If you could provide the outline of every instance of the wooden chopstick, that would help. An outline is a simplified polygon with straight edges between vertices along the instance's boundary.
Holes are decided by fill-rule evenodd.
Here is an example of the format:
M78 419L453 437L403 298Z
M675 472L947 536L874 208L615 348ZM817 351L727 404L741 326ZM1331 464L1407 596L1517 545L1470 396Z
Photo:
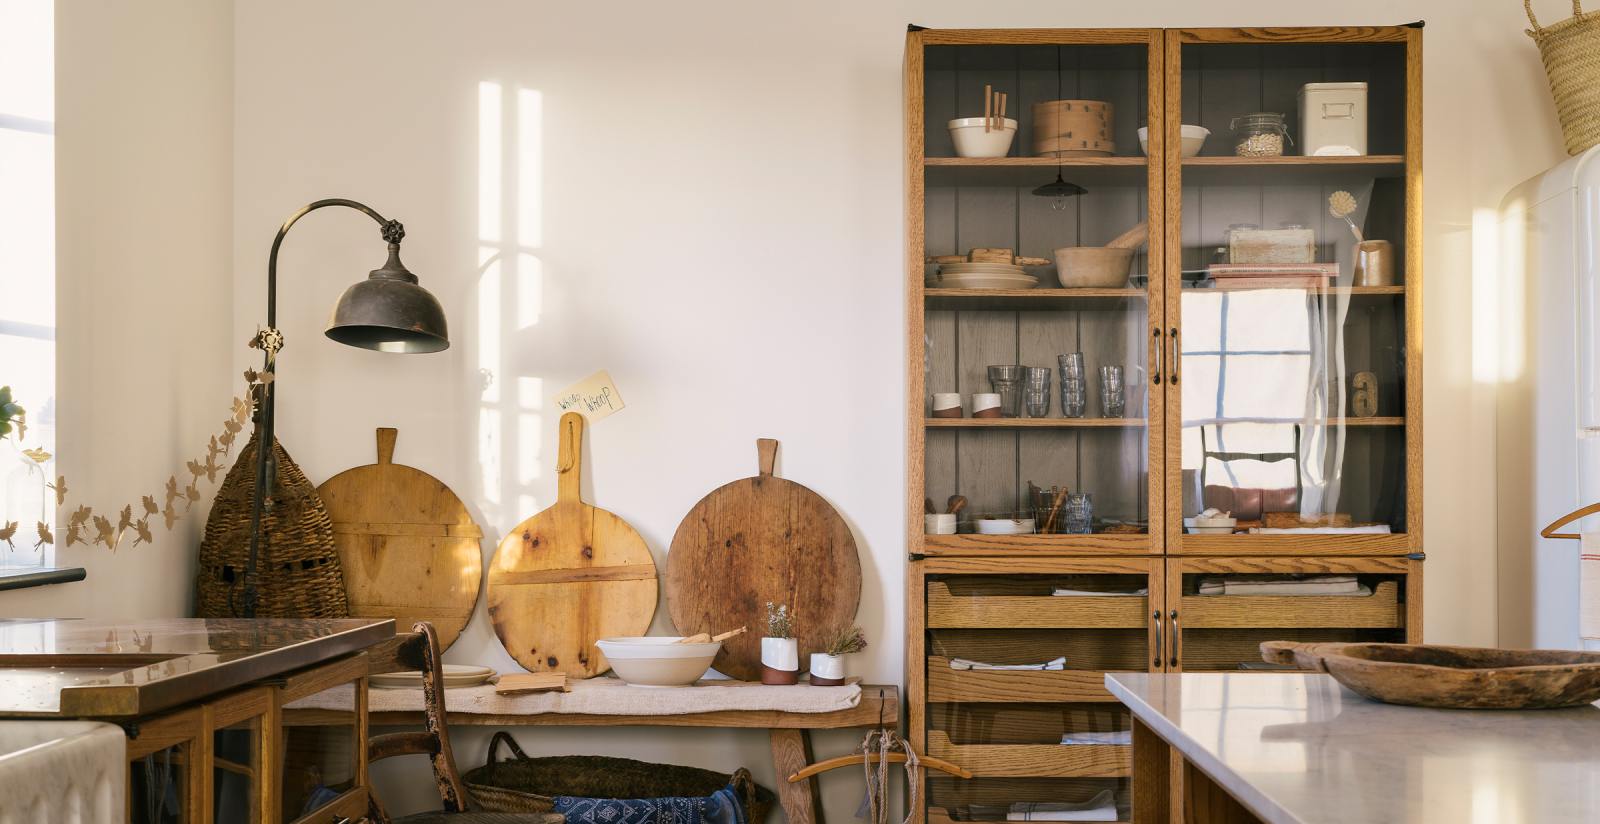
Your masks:
M1006 111L1007 98L1007 94L1002 92L998 94L999 99L997 121L997 129L1003 131Z
M985 132L991 132L993 95L992 85L986 84L985 89L985 103L984 124Z

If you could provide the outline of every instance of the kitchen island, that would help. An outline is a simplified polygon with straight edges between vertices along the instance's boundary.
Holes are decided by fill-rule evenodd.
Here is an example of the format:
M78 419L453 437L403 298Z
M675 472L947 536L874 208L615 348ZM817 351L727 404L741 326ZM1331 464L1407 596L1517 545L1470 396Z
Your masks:
M1172 674L1115 673L1106 675L1105 684L1133 716L1133 821L1167 823L1173 806L1182 806L1188 824L1261 821L1270 824L1520 824L1558 824L1600 821L1600 707L1523 711L1437 710L1388 705L1364 699L1323 674L1241 673Z
M124 731L128 822L323 821L361 817L367 810L366 684L369 671L368 650L394 641L394 622L389 619L0 619L0 718L48 723L52 719L98 720L115 724ZM358 712L336 724L287 730L282 725L283 704L332 689L354 690Z

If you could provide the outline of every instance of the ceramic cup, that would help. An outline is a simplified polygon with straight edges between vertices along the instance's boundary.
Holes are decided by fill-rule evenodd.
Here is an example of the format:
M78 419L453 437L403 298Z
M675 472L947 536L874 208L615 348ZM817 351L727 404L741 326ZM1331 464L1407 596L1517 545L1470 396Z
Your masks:
M956 515L952 513L936 513L934 514L925 514L925 534L934 535L948 535L957 533L957 524Z
M791 685L797 683L799 672L797 638L785 638L763 637L761 641L762 683L772 685Z
M811 653L810 658L810 684L818 686L835 686L842 685L845 681L844 656L831 655L824 653Z
M998 393L974 393L971 400L972 418L998 418L1002 416L1001 397Z
M939 418L959 418L963 417L960 393L933 393L932 398L932 417Z
M1392 244L1385 240L1366 240L1357 244L1355 252L1355 261L1353 273L1353 281L1355 286L1395 286L1395 253Z

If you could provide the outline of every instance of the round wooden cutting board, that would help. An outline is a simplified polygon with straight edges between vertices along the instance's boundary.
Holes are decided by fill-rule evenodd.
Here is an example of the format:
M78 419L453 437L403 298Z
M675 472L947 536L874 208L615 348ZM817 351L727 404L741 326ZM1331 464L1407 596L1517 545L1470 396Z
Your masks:
M669 551L665 583L670 613L678 632L687 635L703 632L714 634L746 625L750 630L725 642L713 665L721 673L743 680L760 679L760 637L766 633L766 602L789 604L804 665L808 653L821 651L829 635L854 624L862 586L860 563L852 533L839 513L823 498L801 484L773 476L778 441L758 439L759 475L723 485L700 500L679 525Z
M476 603L482 575L481 531L462 501L442 482L423 471L392 462L397 436L396 428L377 428L377 463L348 469L327 480L317 490L333 523L335 545L340 557L352 617L394 618L398 627L409 629L418 620L433 622L442 647L448 647L467 625Z
M581 447L584 419L574 411L561 417L557 500L554 505L523 522L502 540L489 566L488 609L496 633L511 656L531 672L564 672L575 678L589 678L610 668L594 642L609 637L642 636L648 631L658 598L657 574L652 555L641 536L618 516L580 500Z

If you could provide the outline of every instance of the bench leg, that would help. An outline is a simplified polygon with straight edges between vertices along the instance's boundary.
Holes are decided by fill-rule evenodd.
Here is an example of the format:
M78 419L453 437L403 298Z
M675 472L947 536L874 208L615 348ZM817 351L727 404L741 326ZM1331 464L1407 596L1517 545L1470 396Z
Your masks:
M789 824L823 824L819 787L815 777L796 783L790 783L786 778L813 762L809 731L801 729L769 729L777 793Z

